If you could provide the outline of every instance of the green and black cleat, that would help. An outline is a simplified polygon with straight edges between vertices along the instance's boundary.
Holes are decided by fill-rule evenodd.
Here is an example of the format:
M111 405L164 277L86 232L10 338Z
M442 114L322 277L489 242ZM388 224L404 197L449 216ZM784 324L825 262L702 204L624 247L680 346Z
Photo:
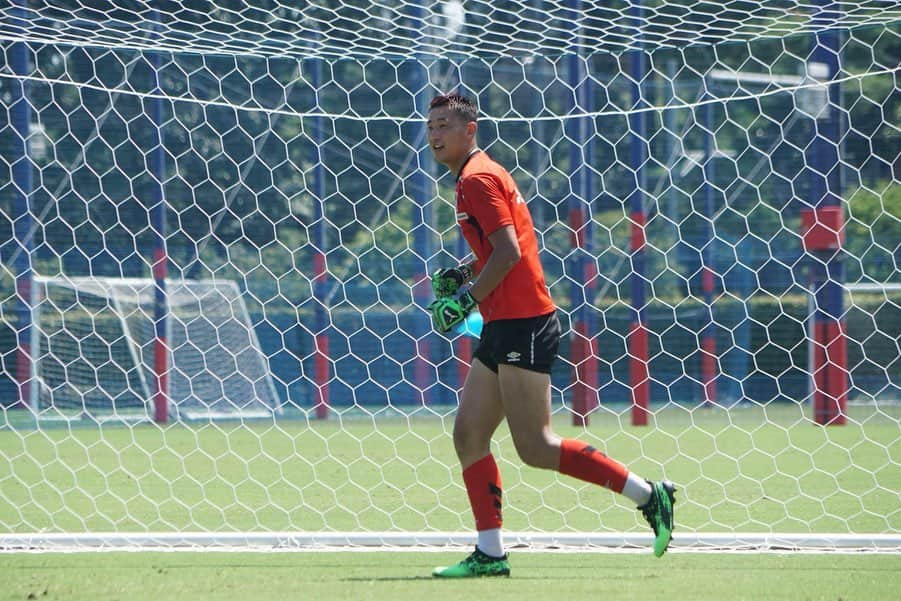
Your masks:
M452 566L435 568L432 573L433 577L440 578L472 578L510 575L510 569L506 554L500 558L488 556L476 547L475 551L462 561Z
M646 504L638 508L642 513L655 533L654 550L654 555L659 558L665 553L671 540L674 527L674 510L676 486L668 480L658 482L650 482L652 489L651 497Z

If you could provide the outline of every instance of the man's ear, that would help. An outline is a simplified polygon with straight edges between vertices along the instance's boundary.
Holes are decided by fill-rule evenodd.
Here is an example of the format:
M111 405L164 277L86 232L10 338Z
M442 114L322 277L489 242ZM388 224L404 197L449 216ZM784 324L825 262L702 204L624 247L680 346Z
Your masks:
M476 135L478 127L476 121L469 121L466 125L466 131L469 136L473 137Z

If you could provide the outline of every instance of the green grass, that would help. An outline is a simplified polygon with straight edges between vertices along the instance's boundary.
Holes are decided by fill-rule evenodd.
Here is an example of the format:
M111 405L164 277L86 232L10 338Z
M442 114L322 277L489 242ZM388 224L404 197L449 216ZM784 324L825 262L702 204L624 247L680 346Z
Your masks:
M321 423L292 420L246 425L226 423L159 428L153 425L0 429L0 531L173 531L470 530L472 522L451 443L452 415L349 419ZM627 411L597 414L587 429L571 427L561 416L554 421L558 433L588 441L647 478L668 477L679 484L678 528L684 531L809 532L901 532L901 424L896 416L857 407L848 426L825 428L811 424L801 408L784 405L765 409L691 410L674 407L658 412L651 428L630 427ZM502 427L494 450L504 474L506 527L511 530L576 531L644 531L645 527L629 503L609 492L548 472L521 466L507 432Z
M296 599L326 600L459 601L463 599L488 599L496 601L607 599L613 601L661 599L668 601L884 601L897 598L901 580L901 555L670 554L659 560L650 555L612 554L520 553L512 555L512 578L471 581L437 581L429 578L431 567L460 559L460 553L324 553L116 553L0 555L0 601L55 600L78 601L205 600L242 599L257 601Z
M186 426L45 425L37 429L10 413L0 435L0 532L285 531L471 530L471 517L451 444L452 414L439 410L432 415L361 417L359 411L328 422L226 423ZM132 600L149 599L393 599L603 599L860 601L899 598L901 555L839 554L670 553L660 561L648 553L590 554L512 552L513 577L502 581L442 582L429 578L432 567L461 559L464 552L374 552L228 553L221 552L0 554L0 599ZM802 407L781 406L723 411L671 407L657 412L650 428L630 427L626 407L596 414L589 428L574 428L558 415L554 424L558 433L590 442L649 478L668 477L679 483L676 532L901 532L901 428L898 416L869 408L853 408L849 426L825 428L811 424ZM516 457L507 431L501 428L494 450L505 476L505 525L509 530L646 532L634 509L611 493L546 472L523 467Z

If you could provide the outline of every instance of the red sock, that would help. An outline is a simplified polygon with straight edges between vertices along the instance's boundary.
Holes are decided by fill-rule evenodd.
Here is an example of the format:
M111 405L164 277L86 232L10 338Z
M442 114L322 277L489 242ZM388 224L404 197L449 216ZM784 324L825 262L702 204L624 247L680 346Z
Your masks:
M559 472L581 480L599 485L618 493L622 492L629 473L627 468L620 463L608 457L593 447L577 440L571 439L563 439L561 443L559 465Z
M475 519L476 527L478 531L502 527L502 502L501 475L493 456L490 454L476 462L463 471L463 478Z

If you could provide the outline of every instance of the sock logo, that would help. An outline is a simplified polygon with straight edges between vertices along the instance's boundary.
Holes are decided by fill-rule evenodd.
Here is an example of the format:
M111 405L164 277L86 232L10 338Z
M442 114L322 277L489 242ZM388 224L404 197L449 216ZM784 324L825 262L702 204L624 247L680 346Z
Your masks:
M583 454L590 455L597 453L605 457L607 456L603 453L599 451L594 447L590 445L586 445L581 451Z
M489 492L493 498L493 505L496 511L496 516L499 522L502 522L502 489L493 483L489 482L488 486Z

